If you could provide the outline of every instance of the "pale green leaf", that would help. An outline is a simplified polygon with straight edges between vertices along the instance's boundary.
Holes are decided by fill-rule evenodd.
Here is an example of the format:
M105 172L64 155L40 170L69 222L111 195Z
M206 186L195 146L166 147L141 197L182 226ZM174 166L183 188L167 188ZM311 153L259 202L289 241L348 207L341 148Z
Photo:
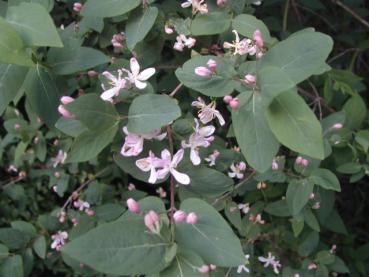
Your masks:
M44 236L40 236L34 241L33 246L33 248L35 252L41 259L45 259L46 255L47 247L46 240Z
M83 6L81 13L84 16L107 17L113 17L121 15L127 13L135 8L141 4L141 0L103 0L105 1L97 0L88 0Z
M269 31L267 27L262 21L258 19L254 16L249 14L242 14L240 15L239 15L233 19L232 27L240 33L240 34L249 38L253 38L253 34L257 29L261 32L263 39L266 42L270 42L271 39Z
M219 34L224 32L229 29L231 22L231 16L222 12L211 12L206 14L199 14L192 20L190 28L191 28L191 34L195 36L208 35Z
M340 184L338 178L330 171L326 169L320 168L318 168L313 170L311 174L310 179L313 183L322 187L329 190L332 190L340 192L341 190Z
M4 260L1 266L0 272L0 276L9 277L24 277L23 262L22 257L19 255L15 255L10 257L9 257Z
M287 203L292 214L292 215L296 215L300 213L301 209L302 210L309 200L310 195L313 191L314 187L314 184L307 179L299 180L299 181L295 180L291 181L288 186L286 194Z

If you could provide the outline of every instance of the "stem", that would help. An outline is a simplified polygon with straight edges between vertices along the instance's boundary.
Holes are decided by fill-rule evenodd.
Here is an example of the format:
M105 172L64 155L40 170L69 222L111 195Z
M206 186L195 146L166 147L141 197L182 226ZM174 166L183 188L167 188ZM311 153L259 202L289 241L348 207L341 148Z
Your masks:
M183 84L181 82L169 95L170 97L174 97L177 92L182 88Z
M333 3L339 6L345 10L345 11L351 15L366 27L369 28L369 22L365 20L365 19L360 16L354 11L349 7L347 6L339 0L331 0Z
M289 8L290 0L286 0L284 11L283 22L283 26L282 30L285 32L287 31L288 17Z
M174 226L174 222L175 202L175 187L174 178L171 173L170 176L170 210L169 208L170 215L171 229L172 237L172 241L174 241L174 237L175 231ZM167 132L169 143L169 144L170 151L172 155L173 157L173 152L174 150L172 132L171 128L168 124L167 128Z

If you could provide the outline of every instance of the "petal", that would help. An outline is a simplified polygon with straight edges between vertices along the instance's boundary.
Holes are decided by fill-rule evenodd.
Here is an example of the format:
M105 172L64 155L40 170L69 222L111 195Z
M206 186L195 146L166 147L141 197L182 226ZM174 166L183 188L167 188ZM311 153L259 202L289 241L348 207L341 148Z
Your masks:
M158 178L158 174L155 169L155 168L152 167L150 172L150 176L148 182L152 184L156 183L156 182Z
M191 149L190 154L190 159L195 166L200 164L201 163L201 159L199 155L198 151L194 150L196 149Z
M135 164L136 164L137 167L141 170L145 172L147 172L151 170L151 166L150 162L148 158L145 158L137 160Z
M139 64L136 58L131 58L130 61L130 68L132 73L136 76L139 74L140 68Z
M225 121L223 117L219 111L217 111L214 113L217 118L218 118L219 122L219 123L222 127L225 123Z
M130 133L129 134L128 129L126 125L124 128L123 126L123 132L127 135L131 134Z
M179 149L181 150L178 150L176 154L173 157L172 163L176 165L176 167L183 158L184 153L184 149Z
M182 9L183 8L187 8L191 6L192 5L192 1L188 1L181 4Z
M136 79L135 81L135 85L138 89L142 89L146 88L147 84L147 83L142 82Z
M109 101L115 96L118 94L119 94L119 88L114 87L102 93L100 97L105 101Z
M117 79L114 75L107 71L104 71L102 74L103 76L112 81L115 83L117 82Z
M150 68L143 70L137 77L137 79L141 81L145 81L149 79L150 77L154 75L156 71L155 68Z
M213 126L206 126L204 127L199 129L199 133L201 136L206 137L211 136L215 131L215 127Z
M164 168L160 170L157 171L157 178L160 179L165 179L169 172L169 168L165 167L167 168Z
M171 155L169 151L170 150L165 149L163 151L162 149L161 156L162 160L167 161L165 162L170 162L171 160Z
M177 182L181 184L186 185L190 184L190 179L188 175L183 173L178 172L178 171L173 168L170 171L173 176Z

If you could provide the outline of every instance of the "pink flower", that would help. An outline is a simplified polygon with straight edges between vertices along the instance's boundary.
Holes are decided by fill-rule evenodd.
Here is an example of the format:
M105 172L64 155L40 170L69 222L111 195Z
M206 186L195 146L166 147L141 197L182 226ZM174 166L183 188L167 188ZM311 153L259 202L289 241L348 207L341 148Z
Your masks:
M235 30L231 31L234 33L236 38L235 39L232 43L226 42L224 42L223 47L226 49L233 49L234 52L232 53L235 55L239 54L240 55L245 55L251 52L252 52L252 41L249 39L243 38L245 39L240 40L238 32Z
M52 163L53 161L53 166L54 168L58 166L59 163L63 164L65 161L67 157L67 153L62 150L59 150L57 156L53 158L51 158Z
M246 84L253 86L255 86L256 82L256 76L251 74L247 74L246 76L245 74L244 80Z
M53 241L51 245L51 249L56 249L58 252L65 243L65 240L68 239L68 233L64 231L57 231L59 232L55 234L51 236L51 237Z
M134 58L134 57L130 59L130 68L131 72L125 69L121 69L124 71L128 74L128 77L126 78L130 83L135 85L138 89L142 90L142 89L146 88L147 84L148 83L144 82L154 75L156 71L155 68L148 68L140 72L140 66L136 58Z
M309 271L317 269L317 265L315 263L311 262L308 266L308 270L311 270Z
M308 160L303 158L300 156L298 156L295 161L296 164L301 166L306 167L309 165L309 161Z
M224 6L226 2L226 0L217 0L217 5L220 6Z
M205 158L205 161L209 162L209 166L211 167L215 165L216 161L220 154L220 152L216 150L214 150L214 151L211 155L210 154L208 158Z
M239 100L238 98L234 98L230 101L229 106L233 109L237 109L239 106Z
M260 31L261 30L256 30L253 34L253 40L254 40L257 47L262 48L264 44L262 34Z
M193 225L195 225L197 223L198 219L197 215L195 214L197 213L192 212L188 214L186 220L187 223Z
M176 37L176 42L174 45L174 49L181 52L183 51L184 47L191 48L195 45L196 41L196 39L189 37L187 38L185 35L181 34L180 35Z
M272 170L274 171L278 170L279 166L276 160L274 159L273 158L272 165Z
M209 69L207 67L201 66L200 67L196 67L195 70L195 74L202 77L206 77L211 76L213 72Z
M193 165L198 165L201 163L201 159L199 153L199 147L203 147L205 148L209 147L214 138L215 137L211 136L214 132L216 127L212 126L207 126L200 128L197 119L195 119L195 129L194 127L195 132L189 137L189 140L187 144L185 141L182 141L182 147L185 148L190 148L190 158Z
M106 101L110 101L111 102L113 97L119 95L121 89L125 88L126 86L126 81L122 76L123 73L122 70L118 70L118 76L116 77L109 72L107 71L103 72L102 75L109 80L109 84L111 85L111 89L106 90L104 85L102 83L102 87L105 91L101 94L101 98Z
M213 72L215 72L217 68L217 64L215 60L211 59L209 59L207 63L207 67Z
M143 150L144 139L150 140L153 139L161 141L162 140L166 137L166 133L161 133L161 129L155 129L152 131L148 133L141 133L136 134L132 133L129 132L127 126L123 127L123 131L126 135L124 145L122 146L121 153L124 156L130 157L131 156L138 156Z
M228 176L232 178L242 179L244 176L245 175L241 172L245 171L246 167L246 164L243 162L238 163L240 164L233 164L230 166L231 172L228 172Z
M244 203L246 204L238 204L238 209L240 210L245 214L247 214L250 210L250 204L248 203Z
M206 3L205 2L204 4L205 0L186 0L186 2L182 3L181 6L183 8L187 8L192 6L192 13L194 14L198 12L202 13L200 14L204 14L208 13L208 8Z
M170 34L172 34L174 31L169 25L165 24L164 29L165 29L165 33Z
M193 101L191 105L199 109L198 114L198 116L200 120L203 124L206 124L213 120L216 117L218 120L220 125L222 126L226 123L223 117L220 112L216 109L216 103L217 102L213 101L208 104L206 104L202 98L200 97L199 96L197 101Z
M151 210L145 215L144 220L145 225L151 232L158 233L160 232L160 228L159 217L157 213L155 211Z
M136 202L133 198L129 198L127 201L127 206L130 212L131 211L132 213L136 213L136 214L140 213L140 207L138 203L139 202Z
M122 32L123 33L114 34L112 38L111 42L113 46L113 47L118 49L120 48L124 48L123 41L125 37L124 33Z
M58 111L63 117L68 118L73 118L74 116L73 114L64 108L64 105L68 104L74 101L75 100L71 97L67 96L64 96L60 98L61 105L58 106Z
M279 274L279 268L283 267L282 266L278 260L276 260L274 256L272 256L271 252L268 252L268 257L264 258L265 257L258 257L258 260L263 263L265 268L269 266L272 266L275 274Z
M198 268L198 271L201 273L208 273L210 271L210 267L207 265L202 265L202 266Z
M77 2L73 4L73 10L76 12L80 12L82 7L82 4L78 2Z
M90 204L88 202L80 200L79 198L78 200L73 202L73 206L81 211L83 211L90 208Z
M341 129L343 126L343 124L339 123L334 124L331 128L334 129Z
M158 178L158 174L156 170L156 168L162 164L162 161L158 158L150 151L149 154L150 155L146 158L140 159L136 161L136 166L141 170L145 172L149 172L150 170L150 176L148 182L153 184L156 183L156 182Z
M175 212L173 216L175 222L177 223L185 221L187 217L187 215L184 211L180 210L179 210Z
M231 95L227 95L223 97L223 101L227 104L228 104L232 101L233 97Z

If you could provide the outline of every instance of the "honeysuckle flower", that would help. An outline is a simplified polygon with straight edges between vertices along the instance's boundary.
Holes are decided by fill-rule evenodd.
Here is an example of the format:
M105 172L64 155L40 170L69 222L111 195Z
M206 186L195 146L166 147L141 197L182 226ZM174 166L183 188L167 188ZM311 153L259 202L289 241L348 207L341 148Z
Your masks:
M170 34L172 34L174 32L173 28L172 28L167 24L166 23L164 27L165 33Z
M247 214L250 210L250 204L248 203L244 203L246 204L238 204L238 209L240 210L245 214Z
M198 114L198 116L200 120L203 124L206 124L213 120L216 117L222 127L225 123L225 121L223 117L220 112L216 109L216 103L217 102L213 101L207 105L204 101L200 96L197 101L193 101L191 105L199 109Z
M55 234L51 236L51 237L53 241L51 245L51 249L56 249L58 252L65 243L65 240L68 239L68 233L64 231L57 231L59 232Z
M143 149L144 141L146 139L148 140L153 139L161 141L162 140L166 137L166 132L162 133L160 129L155 129L152 131L148 133L135 134L129 132L127 126L125 126L124 128L123 126L123 131L126 135L124 145L122 146L121 153L124 156L137 156L141 153Z
M279 169L279 166L276 160L274 158L272 161L272 170L275 171Z
M130 212L131 211L132 213L136 213L136 214L140 213L140 207L137 201L136 202L133 198L129 198L126 203L127 203L127 206Z
M136 166L141 170L145 172L149 172L150 170L150 176L148 182L153 184L157 181L158 177L158 172L157 174L156 168L162 164L162 161L158 158L150 151L149 154L150 155L146 158L140 159L136 161Z
M251 74L247 74L246 76L245 74L244 81L245 83L249 85L254 86L256 85L256 76Z
M201 273L206 273L210 272L210 267L207 265L202 265L202 266L198 268L198 271Z
M73 10L76 12L80 12L82 7L82 4L78 2L77 2L73 4Z
M147 84L148 83L144 82L154 75L156 71L155 68L148 68L140 72L140 66L136 58L134 58L134 57L130 59L130 68L131 72L125 69L121 69L124 71L128 74L128 77L126 77L126 81L127 80L132 84L134 84L137 88L142 90L142 89L146 88Z
M238 33L236 30L231 31L234 33L236 38L235 39L232 43L226 42L224 42L223 47L226 49L233 49L234 52L232 53L235 55L239 54L240 55L244 55L249 53L250 51L250 47L252 47L252 43L251 39L244 38L241 41Z
M243 265L239 265L237 269L237 273L240 274L244 271L244 272L249 273L250 273L250 271L248 267L245 266L249 264L249 261L250 255L245 255L245 263Z
M113 36L111 42L113 46L113 47L118 49L120 48L124 48L123 41L125 37L125 35L122 31L121 33L115 34Z
M234 163L230 166L231 172L228 172L228 176L232 178L242 179L244 176L244 174L242 173L246 168L246 164L244 162L240 162L240 163L235 165Z
M156 233L160 233L160 223L158 214L155 211L151 210L145 215L144 220L145 225L151 232Z
M187 215L184 211L180 210L178 210L174 213L173 217L175 222L177 223L185 221L187 217Z
M72 113L65 109L64 105L68 104L74 101L74 98L73 98L69 96L64 96L60 98L61 105L58 106L58 111L63 117L68 118L72 118L75 116Z
M216 150L215 149L213 153L208 156L210 157L205 158L205 161L209 162L209 166L211 167L215 165L216 161L220 154L220 152Z
M180 35L176 37L176 43L175 43L173 48L178 51L182 52L184 48L184 47L191 48L195 45L196 41L196 39L189 37L187 38L185 35L181 34Z
M208 8L206 3L205 2L204 4L205 0L186 0L186 2L182 3L181 6L183 8L187 8L192 6L192 13L194 14L198 12L202 13L200 14L204 14L208 13Z
M274 256L272 256L271 252L268 252L268 256L266 258L261 256L259 257L258 258L259 261L263 263L265 268L269 266L272 266L275 274L279 274L279 269L277 269L282 267L282 266L278 260L276 260Z
M178 165L183 158L184 153L184 149L182 149L178 150L176 154L172 158L170 153L169 150L165 149L161 152L161 158L160 165L161 169L157 171L157 178L160 179L164 179L170 172L177 182L184 185L188 185L190 183L190 179L188 175L187 174L178 172L176 169Z
M156 191L156 192L160 197L161 198L165 198L167 195L166 191L161 187L159 187Z
M202 66L198 66L200 67L196 67L194 71L196 75L200 76L201 77L208 77L212 75L214 73L211 70L206 67Z
M108 101L112 102L112 98L119 95L120 90L126 87L126 85L127 81L122 77L123 73L122 70L118 70L118 75L116 78L114 75L107 71L103 72L102 75L109 80L109 84L111 85L111 89L106 89L103 83L102 87L104 91L100 96L104 101Z
M88 202L78 199L78 200L73 202L73 206L81 211L83 211L90 208L90 204Z
M215 127L211 126L199 127L199 123L196 118L195 120L195 126L194 131L195 132L190 135L188 143L184 141L182 141L182 147L185 148L190 148L190 159L193 164L194 165L198 165L201 163L201 159L199 153L199 148L202 147L206 148L209 147L214 138L212 135L215 131Z
M233 109L237 109L238 108L240 103L239 104L239 100L238 98L234 98L229 102L229 106Z
M193 212L192 212L188 214L186 218L186 222L189 224L195 225L197 223L198 219L197 214Z
M64 163L67 157L67 153L62 150L59 150L57 156L53 158L51 158L52 164L53 162L53 166L54 168L57 167L60 163L62 164Z
M7 172L18 172L18 169L13 165L9 165L8 169L7 167Z

